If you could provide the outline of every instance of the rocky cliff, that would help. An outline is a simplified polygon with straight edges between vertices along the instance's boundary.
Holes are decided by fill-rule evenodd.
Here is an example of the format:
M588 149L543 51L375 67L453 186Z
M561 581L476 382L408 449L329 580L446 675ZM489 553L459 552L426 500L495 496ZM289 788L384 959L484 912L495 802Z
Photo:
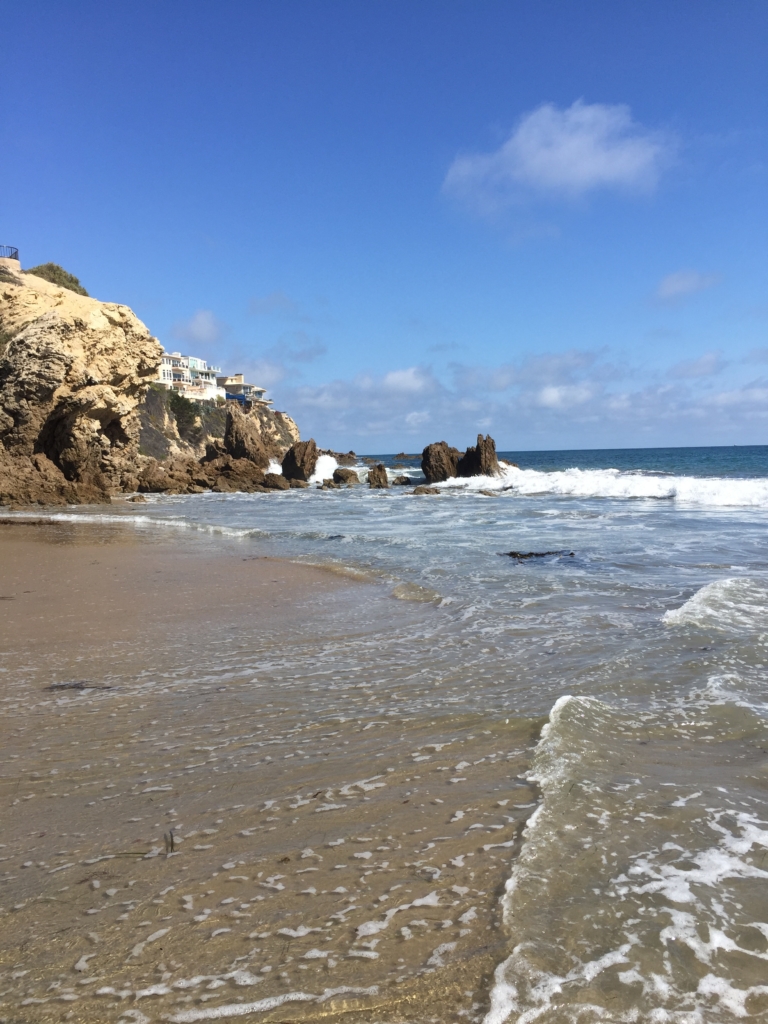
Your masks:
M108 502L113 494L137 491L195 492L206 489L229 490L261 489L270 460L278 462L299 439L299 430L289 416L260 406L245 414L238 408L202 407L152 385L164 350L128 307L99 301L52 280L21 270L6 260L0 267L0 505Z
M139 421L137 408L159 364L162 348L128 307L94 300L29 273L16 273L4 266L0 275L0 503L57 503L108 500L110 493L134 490L139 477Z

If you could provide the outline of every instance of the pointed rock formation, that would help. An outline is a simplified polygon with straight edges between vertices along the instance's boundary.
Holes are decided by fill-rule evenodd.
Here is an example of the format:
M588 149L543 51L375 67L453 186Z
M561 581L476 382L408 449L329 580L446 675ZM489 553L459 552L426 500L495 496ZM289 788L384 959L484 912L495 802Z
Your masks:
M467 477L483 475L496 476L502 473L497 459L495 441L488 435L484 438L478 433L476 447L468 447L465 453L458 461L456 476Z
M422 455L421 467L428 484L441 482L457 475L457 467L461 454L457 449L449 446L445 441L431 444L424 448Z

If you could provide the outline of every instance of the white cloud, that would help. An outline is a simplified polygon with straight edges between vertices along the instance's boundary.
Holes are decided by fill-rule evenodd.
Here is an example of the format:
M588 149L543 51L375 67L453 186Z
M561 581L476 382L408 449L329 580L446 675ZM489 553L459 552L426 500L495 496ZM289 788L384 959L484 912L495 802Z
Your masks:
M691 295L719 284L720 279L718 275L709 273L703 273L693 270L680 270L664 277L659 284L656 291L656 299L666 303L674 303Z
M422 392L430 382L424 371L417 367L411 367L403 370L391 371L384 376L382 383L384 388L389 390L413 393Z
M551 104L544 104L523 117L509 139L497 150L491 153L463 155L456 158L448 171L444 184L444 190L488 212L532 192L567 198L575 198L599 189L616 189L640 192L652 190L674 149L672 138L649 130L633 121L629 107L623 104L587 104L579 99L568 108L560 109Z
M408 426L412 428L420 426L430 421L431 417L429 412L423 411L414 411L404 416L404 421Z
M213 344L221 340L228 332L228 327L216 317L211 310L197 310L188 320L177 322L171 329L172 336L178 340L200 345L206 345Z
M580 385L571 385L547 386L541 389L538 399L540 405L554 409L564 409L587 402L593 396L593 388L585 384Z

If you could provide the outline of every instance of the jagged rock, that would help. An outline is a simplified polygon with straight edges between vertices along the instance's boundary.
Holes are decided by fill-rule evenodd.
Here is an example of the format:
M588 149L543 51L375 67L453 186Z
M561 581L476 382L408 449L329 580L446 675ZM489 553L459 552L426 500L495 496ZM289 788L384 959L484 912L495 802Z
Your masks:
M288 479L296 479L308 482L314 471L320 453L313 438L309 440L293 444L284 457L282 463L283 475Z
M333 474L333 480L338 484L354 485L360 483L358 474L353 470L346 468L337 468Z
M468 447L464 455L459 459L456 476L467 477L482 475L493 476L502 474L497 459L495 441L489 434L485 438L478 433L476 446Z
M259 421L252 418L231 403L231 407L227 409L226 424L223 443L227 453L236 459L246 459L265 471L270 462L270 454L262 436L261 425Z
M341 485L332 478L327 478L323 480L322 485L317 489L327 490L336 489L340 489Z
M399 475L392 480L393 485L402 486L408 486L414 482L411 478L405 475Z
M140 470L138 405L159 364L163 348L127 306L96 301L33 275L4 270L0 300L0 503L48 503L108 501L111 493L134 490Z
M291 489L304 489L309 487L309 484L305 481L293 479L289 481L289 485Z
M425 485L416 486L411 494L418 495L438 495L441 493L438 488Z
M290 483L283 475L272 473L267 473L264 477L263 484L266 488L277 490L288 490L290 487Z
M431 444L424 448L422 455L421 467L428 484L441 482L457 475L457 468L461 454L457 449L449 446L445 441Z
M357 457L354 451L351 450L347 453L333 453L339 465L346 466L355 465L357 461Z
M375 489L388 488L389 484L386 469L383 464L379 464L370 468L368 475L368 481L369 487Z

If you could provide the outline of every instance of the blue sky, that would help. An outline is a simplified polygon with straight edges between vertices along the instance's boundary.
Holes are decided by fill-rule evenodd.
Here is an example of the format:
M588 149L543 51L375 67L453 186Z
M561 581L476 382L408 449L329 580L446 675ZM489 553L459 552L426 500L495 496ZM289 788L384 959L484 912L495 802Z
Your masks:
M40 3L3 3L0 242L19 246L24 267L52 259L76 274L97 298L129 304L169 350L179 348L253 377L321 444L364 452L414 450L441 438L464 448L481 429L506 450L768 442L768 139L768 7L763 0L578 1L284 0L265 2Z

